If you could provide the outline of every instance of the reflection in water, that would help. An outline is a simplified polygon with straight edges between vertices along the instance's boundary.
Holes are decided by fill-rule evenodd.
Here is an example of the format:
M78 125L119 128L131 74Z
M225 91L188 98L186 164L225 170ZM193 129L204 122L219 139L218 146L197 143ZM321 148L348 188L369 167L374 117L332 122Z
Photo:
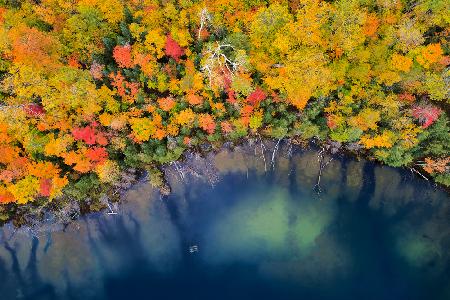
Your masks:
M363 178L364 177L363 173L365 164L364 161L359 162L351 161L347 163L346 169L345 182L344 192L345 198L349 201L356 201L362 188L364 183Z
M448 196L403 171L335 157L323 173L322 182L323 194L317 195L313 190L317 177L317 155L314 151L290 154L290 150L281 148L273 171L269 156L265 165L260 151L250 147L233 152L226 150L205 159L195 156L185 163L186 176L182 179L175 167L168 167L167 174L174 194L164 199L146 183L140 183L127 193L118 215L92 214L72 223L63 231L46 232L34 237L24 229L16 230L8 225L0 229L0 299L120 299L124 298L185 299L297 299L301 297L309 299L450 299L450 223L449 218L450 206ZM198 251L189 253L194 245ZM217 171L221 180L216 180Z
M374 194L370 202L370 206L377 209L382 208L385 213L392 215L396 213L397 209L402 207L408 204L408 202L415 201L422 201L414 196L414 187L410 184L404 184L400 173L391 168L377 166L375 169L375 189Z
M143 195L133 190L129 192L129 196L133 195L133 200L126 204L118 217L110 215L95 214L72 224L63 232L54 232L35 238L23 233L14 234L7 228L3 228L2 236L4 248L0 248L0 258L4 263L4 269L0 269L2 276L7 275L5 284L0 282L0 289L2 293L2 299L13 299L21 295L25 295L33 299L40 294L34 290L42 283L48 283L55 295L84 299L89 298L99 298L99 294L103 293L101 281L106 276L115 276L128 269L140 264L147 265L157 272L170 272L179 262L181 256L179 234L171 221L166 207L162 202L150 201L151 194L145 192L146 190L156 196L147 186L142 186ZM35 275L29 272L31 267L36 269ZM95 287L84 289L78 288L83 286Z

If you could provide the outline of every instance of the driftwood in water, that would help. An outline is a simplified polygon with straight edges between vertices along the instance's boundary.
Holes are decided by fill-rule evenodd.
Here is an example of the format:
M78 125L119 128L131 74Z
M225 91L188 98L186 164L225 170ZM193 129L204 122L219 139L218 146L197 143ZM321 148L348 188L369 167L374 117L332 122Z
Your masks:
M412 172L417 174L426 180L429 181L429 179L417 170L415 168L411 167L410 170Z
M323 171L328 164L333 160L333 158L332 156L329 160L325 160L325 149L326 148L322 147L318 154L317 158L319 163L319 171L316 184L314 187L318 194L320 194L322 190L321 189L320 184Z
M264 169L266 173L267 171L267 165L265 157L265 152L266 148L263 142L262 143L262 139L260 135L258 134L260 142L261 156L264 162Z
M277 142L272 153L271 162L271 166L273 170L275 166L275 156L279 148L279 145L282 139L281 137Z

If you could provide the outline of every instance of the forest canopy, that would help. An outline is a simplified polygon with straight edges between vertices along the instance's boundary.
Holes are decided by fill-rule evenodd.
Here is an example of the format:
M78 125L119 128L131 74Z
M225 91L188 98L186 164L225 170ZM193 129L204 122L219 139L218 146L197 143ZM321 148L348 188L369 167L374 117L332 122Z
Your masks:
M450 70L449 43L450 1L444 0L292 0L46 0L36 1L0 0L0 205L15 205L38 201L47 202L66 194L78 200L116 182L124 171L130 168L145 169L156 175L158 165L178 160L185 150L202 144L235 141L248 136L309 139L337 143L391 166L408 166L420 169L444 185L450 186L449 128Z

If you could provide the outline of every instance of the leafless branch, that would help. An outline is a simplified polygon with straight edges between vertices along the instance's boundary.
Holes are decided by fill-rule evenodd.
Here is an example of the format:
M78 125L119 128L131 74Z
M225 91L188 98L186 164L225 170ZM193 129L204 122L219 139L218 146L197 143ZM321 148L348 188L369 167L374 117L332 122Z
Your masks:
M275 156L278 150L280 142L281 142L282 138L279 138L277 142L272 153L271 162L272 169L274 169L275 165Z
M215 77L215 73L217 69L222 70L225 68L232 77L239 68L243 63L239 61L233 61L228 58L223 52L226 48L236 49L230 44L221 44L218 42L216 42L216 46L212 47L210 44L208 50L205 51L204 56L205 57L202 64L201 71L204 72L209 79L210 86L214 85L212 84Z
M198 39L202 38L201 37L201 33L203 29L207 24L211 22L211 16L207 8L205 6L200 13L200 27L198 33Z
M174 165L177 171L180 176L180 177L183 182L185 177L184 174L180 168L179 167L177 162L173 162L170 164Z
M263 142L262 141L261 136L258 134L260 142L261 156L264 162L264 168L266 173L267 171L267 165L265 157L265 152L266 148Z
M325 149L322 147L318 154L317 158L319 163L319 173L317 178L317 182L314 188L317 192L319 194L322 192L320 184L323 171L328 164L333 160L333 157L332 157L327 161L325 161Z
M429 179L417 170L415 168L411 167L410 169L412 173L413 172L417 174L426 180L429 181Z

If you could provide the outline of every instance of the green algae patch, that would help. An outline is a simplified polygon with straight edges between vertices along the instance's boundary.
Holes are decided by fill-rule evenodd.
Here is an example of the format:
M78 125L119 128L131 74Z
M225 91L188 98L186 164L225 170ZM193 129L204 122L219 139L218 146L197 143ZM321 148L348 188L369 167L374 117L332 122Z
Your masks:
M316 240L320 235L326 231L326 229L334 219L335 213L334 201L322 201L315 199L303 199L295 209L293 209L296 222L293 222L291 229L292 239L296 248L298 255L303 256L309 253L316 245Z
M398 240L397 244L397 248L400 254L407 262L413 266L418 267L422 267L429 263L439 255L438 250L432 242L425 238L419 235L410 234Z
M286 191L279 189L256 193L252 198L241 201L214 224L208 236L205 257L208 261L215 262L220 262L245 259L246 260L251 260L263 257L276 257L286 253L289 228L289 212L288 205L289 197Z

